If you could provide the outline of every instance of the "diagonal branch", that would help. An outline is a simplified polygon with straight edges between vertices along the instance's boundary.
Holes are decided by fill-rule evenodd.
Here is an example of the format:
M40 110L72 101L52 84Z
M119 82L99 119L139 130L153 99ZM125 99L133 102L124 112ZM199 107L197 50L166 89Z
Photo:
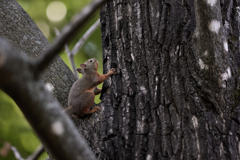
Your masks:
M72 51L71 52L67 44L65 44L65 52L66 52L70 63L72 67L74 73L77 79L79 78L78 75L76 68L76 66L74 60L74 55L76 55L79 51L86 41L90 36L100 25L100 19L98 19L85 33L79 40L75 45ZM57 36L60 36L60 33L58 29L56 28L54 28L54 30Z
M86 32L76 44L73 49L72 52L73 55L76 55L85 42L94 31L99 27L100 23L100 19L98 19Z
M39 78L39 74L51 63L53 59L75 32L78 29L84 25L84 24L90 17L106 0L95 0L88 6L84 8L80 14L76 16L72 23L66 26L63 30L61 36L57 38L49 48L44 52L40 58L35 61L30 60L22 54L16 54L19 52L9 46L7 42L0 38L0 88L10 96L17 104L35 131L46 148L55 159L95 159L94 155L89 148L83 138L79 133L67 115L62 110L60 105L48 91L43 83Z
M7 42L2 39L0 39L0 88L10 96L16 103L19 107L34 130L37 134L44 145L51 155L57 159L72 159L70 160L79 159L95 159L94 155L70 119L63 111L59 103L55 99L51 93L47 91L46 87L36 74L31 61L24 56L24 54L17 54L18 51L14 50Z
M82 27L91 16L102 4L106 2L106 0L94 0L92 3L87 6L77 15L75 17L69 25L65 26L61 33L61 36L56 38L52 45L50 46L39 60L37 60L36 65L36 71L43 71L48 64L50 64L53 59L68 41L80 27Z

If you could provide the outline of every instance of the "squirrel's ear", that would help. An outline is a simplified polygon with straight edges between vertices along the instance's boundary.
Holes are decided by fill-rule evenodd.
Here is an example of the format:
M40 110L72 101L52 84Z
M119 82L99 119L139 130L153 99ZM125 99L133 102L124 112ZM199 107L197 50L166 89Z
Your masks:
M86 68L86 64L80 64L80 65L84 70Z
M76 70L80 73L82 73L81 70L81 68L77 68Z

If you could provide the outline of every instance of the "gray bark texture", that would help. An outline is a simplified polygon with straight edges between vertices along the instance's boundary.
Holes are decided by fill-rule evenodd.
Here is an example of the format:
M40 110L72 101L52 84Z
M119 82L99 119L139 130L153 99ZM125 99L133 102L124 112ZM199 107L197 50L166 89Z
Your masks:
M240 4L238 0L220 1L194 0L155 0L151 1L145 0L114 0L107 3L101 10L100 16L101 20L103 53L104 71L110 68L117 68L118 73L106 82L103 86L102 101L101 105L102 109L100 115L94 114L92 118L81 120L79 129L88 141L94 152L99 159L130 160L182 159L191 160L197 159L234 160L240 159L240 107L239 103L240 97L239 69L240 63L239 54Z

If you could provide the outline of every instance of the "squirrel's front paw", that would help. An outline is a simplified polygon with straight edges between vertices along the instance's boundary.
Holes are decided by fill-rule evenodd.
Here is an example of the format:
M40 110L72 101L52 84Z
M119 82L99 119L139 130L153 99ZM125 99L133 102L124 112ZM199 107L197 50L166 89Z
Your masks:
M100 107L94 107L96 108L96 112L100 112L101 108L100 110Z
M116 69L114 68L112 68L109 72L110 75L115 74L116 74Z

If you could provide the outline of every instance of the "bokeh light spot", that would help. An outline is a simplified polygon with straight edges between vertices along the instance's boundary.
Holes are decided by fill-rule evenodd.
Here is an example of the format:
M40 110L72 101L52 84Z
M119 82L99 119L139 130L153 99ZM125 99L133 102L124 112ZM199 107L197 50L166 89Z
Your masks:
M62 20L63 20L66 15L67 11L66 5L63 2L59 1L54 1L50 3L49 3L48 7L47 5L46 13L49 20L53 22L58 22Z
M47 38L49 38L50 34L50 28L48 24L44 21L38 20L40 21L36 21L36 23L39 28L45 36Z

